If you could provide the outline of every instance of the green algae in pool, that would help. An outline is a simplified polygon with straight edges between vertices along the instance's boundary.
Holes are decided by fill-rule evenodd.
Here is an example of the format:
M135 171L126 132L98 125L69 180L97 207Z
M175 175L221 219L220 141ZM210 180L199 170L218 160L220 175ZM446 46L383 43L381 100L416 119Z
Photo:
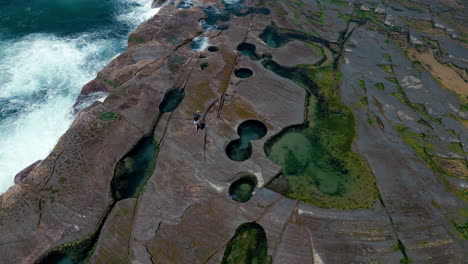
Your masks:
M167 91L162 101L159 106L159 109L161 113L165 113L174 111L185 97L185 93L184 89L180 88L176 88L178 89L171 89Z
M157 155L157 146L153 140L153 136L149 136L140 141L123 159L119 161L116 167L115 175L111 182L111 186L115 200L120 200L131 197L137 197L146 184L154 169Z
M377 196L377 191L374 178L367 165L358 154L352 150L352 143L356 135L355 120L352 110L347 106L342 104L337 91L341 76L338 66L338 59L331 65L316 67L301 66L293 67L285 67L277 63L270 58L262 61L262 66L280 76L291 80L304 88L308 93L308 101L314 106L310 109L306 104L306 122L299 126L289 128L270 138L265 144L265 152L270 159L282 167L282 174L267 184L267 188L274 190L288 197L326 208L354 209L371 207ZM319 42L329 49L333 53L328 42L306 34L285 29L279 29L268 26L260 36L270 47L278 47L293 39L297 39L309 42Z
M346 170L335 161L318 142L304 131L299 130L297 131L287 132L282 135L278 139L267 152L267 156L274 162L283 167L283 173L290 176L289 181L300 183L300 182L315 185L322 192L329 195L341 195L344 191L344 185L347 179L348 174ZM301 185L296 186L299 188L307 188ZM298 190L290 190L293 193Z
M252 76L253 75L253 71L247 68L239 68L241 69L236 69L235 72L234 71L236 77L243 78L248 78Z
M238 227L232 239L228 243L226 247L222 261L222 264L264 264L271 263L270 256L267 255L268 247L266 235L264 230L258 223L253 222L243 224Z
M251 157L252 149L251 140L256 140L261 138L266 135L267 131L266 125L257 120L247 120L240 124L237 130L240 138L232 141L227 145L226 149L226 153L231 160L238 161L242 161L246 160Z
M232 183L229 189L229 195L232 200L242 203L249 201L252 196L253 191L255 188L257 184L256 178L255 177L250 175L251 176L244 176Z

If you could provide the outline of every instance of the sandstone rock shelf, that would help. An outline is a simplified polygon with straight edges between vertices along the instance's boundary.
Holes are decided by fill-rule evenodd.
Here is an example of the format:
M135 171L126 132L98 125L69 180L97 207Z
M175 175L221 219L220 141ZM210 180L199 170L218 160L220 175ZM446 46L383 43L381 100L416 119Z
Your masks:
M177 1L165 4L156 16L139 26L129 37L129 48L98 73L97 78L83 87L82 98L97 91L109 93L104 103L97 102L82 111L51 153L0 198L0 259L13 263L33 263L53 252L63 254L65 249L82 248L92 236L92 249L86 251L86 263L238 263L239 259L252 259L252 251L259 262L291 263L463 263L466 247L466 207L467 113L460 105L466 104L466 98L451 92L452 85L466 79L460 57L465 29L444 13L449 11L456 19L462 14L455 1L383 1L371 0L267 1L259 0L227 1L203 0L190 3ZM157 156L139 190L115 199L112 181L118 168L130 168L138 161L125 159L144 141L156 142ZM248 139L249 155L239 161L230 159L226 152L228 145L242 137L241 126L255 119L266 127L264 135ZM232 199L233 187L246 175L254 178L255 186L243 186L235 191L245 203ZM206 128L195 133L191 116L197 110L202 110ZM193 51L191 43L197 37L206 37L212 50ZM440 68L431 67L431 63L444 63L445 69L461 79L440 79ZM414 21L433 21L432 32L416 26ZM236 69L247 68L253 73L249 78L236 77ZM435 61L423 59L424 53Z

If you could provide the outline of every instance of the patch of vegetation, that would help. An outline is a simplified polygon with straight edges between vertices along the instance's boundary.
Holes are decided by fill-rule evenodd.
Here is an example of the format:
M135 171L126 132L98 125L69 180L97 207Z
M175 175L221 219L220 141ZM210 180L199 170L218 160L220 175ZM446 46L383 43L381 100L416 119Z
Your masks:
M267 255L268 248L266 235L264 229L256 223L252 222L243 224L237 228L233 238L228 242L221 264L236 264L247 263L264 264L271 263L271 257Z
M110 80L104 79L103 80L104 82L112 86L113 87L117 87L120 85Z
M403 257L404 258L400 259L400 263L403 264L407 264L411 263L409 258L407 254L406 255L406 250L404 246L400 240L398 238L398 243L397 245L401 252L402 252L403 256Z
M203 70L207 69L209 65L209 63L208 62L204 62L200 64L200 69Z
M375 87L380 90L385 91L385 88L383 83L377 83L376 85L375 83Z
M168 67L171 72L177 72L181 67L184 63L185 62L183 58L175 55L171 56L170 56L168 60Z
M460 142L451 142L448 147L450 147L448 148L458 154L463 155L465 154L462 147Z
M99 118L105 121L110 122L114 121L114 120L118 119L119 116L113 112L102 112L99 114Z
M391 56L389 54L385 53L386 54L381 54L382 56L383 57L387 59L387 61L391 62Z
M390 64L382 64L377 66L381 67L380 68L389 74L393 76L394 76L393 66Z
M462 225L458 225L457 223L453 222L453 224L455 228L462 236L466 241L468 238L468 222L466 222Z
M432 125L428 122L425 120L421 118L421 120L420 118L417 122L432 129L433 129Z
M365 91L363 92L367 92L367 88L364 80L360 79L358 80L360 87Z
M283 175L276 180L270 183L267 187L291 198L307 202L325 208L354 209L371 207L377 195L374 178L365 162L352 149L352 142L356 136L355 119L351 109L341 103L336 89L341 77L340 72L334 70L332 66L304 70L299 69L289 74L281 72L311 92L309 99L314 101L315 109L311 120L302 125L288 129L270 139L265 145L265 151L268 157L283 168Z
M137 36L130 36L128 40L130 42L138 44L148 42L145 38Z
M417 155L421 157L429 168L440 176L446 187L451 191L464 200L468 200L468 193L462 191L455 186L449 181L447 180L446 176L461 177L453 173L453 169L451 167L462 161L447 159L443 159L436 157L431 154L433 146L427 142L426 138L430 137L430 136L413 132L407 127L403 125L397 125L395 128L397 132L399 132L403 139L407 144L413 148Z
M359 102L362 107L367 106L368 106L368 98L365 96L360 96L360 100Z
M370 22L375 23L382 23L384 19L384 16L375 12L361 10L361 8L362 4L356 4L355 6L353 18L352 19L356 20L362 23Z
M396 78L392 77L385 77L385 79L393 83L398 84L399 84Z
M468 111L468 103L464 103L466 104L461 104L460 107L460 109L464 111Z

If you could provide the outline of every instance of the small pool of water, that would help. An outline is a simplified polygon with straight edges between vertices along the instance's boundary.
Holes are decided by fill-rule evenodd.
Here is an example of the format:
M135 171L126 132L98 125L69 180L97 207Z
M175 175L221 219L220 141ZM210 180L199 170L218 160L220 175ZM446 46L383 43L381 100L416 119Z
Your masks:
M179 88L177 89L171 89L167 91L162 101L159 106L159 109L161 113L165 113L174 111L179 105L181 103L185 96L185 92L183 89Z
M249 201L257 184L257 182L255 176L251 175L247 176L244 176L232 183L229 189L229 195L231 199L237 202L243 203Z
M235 72L234 71L236 77L243 78L243 79L251 77L253 75L253 71L251 69L245 68L238 68L240 69L236 69Z
M228 243L226 247L222 261L222 264L267 264L269 258L267 254L268 250L267 238L264 230L258 223L253 222L243 224L238 227L232 239Z
M219 48L215 46L210 46L209 48L208 46L208 51L211 52L215 52L219 51Z
M115 200L120 200L132 197L137 197L153 172L155 166L157 154L157 148L152 136L148 136L139 143L121 160L117 164L114 177L111 182L112 189Z
M252 149L251 140L256 140L261 138L265 136L267 132L266 126L261 122L257 120L247 120L240 124L237 130L240 138L232 141L227 145L226 149L226 153L231 160L237 161L241 162L246 160L251 157Z
M237 46L237 50L241 53L241 55L250 57L250 59L255 60L260 60L261 58L256 52L256 47L254 44L248 43L242 43Z

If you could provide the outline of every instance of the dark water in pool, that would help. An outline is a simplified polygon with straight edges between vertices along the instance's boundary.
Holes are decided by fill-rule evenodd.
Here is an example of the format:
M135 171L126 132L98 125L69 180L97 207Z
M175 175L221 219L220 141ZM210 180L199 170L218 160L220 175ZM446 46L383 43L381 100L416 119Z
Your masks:
M229 194L231 199L238 202L243 203L249 201L257 184L257 182L255 176L244 176L232 183L229 189Z
M232 141L227 145L226 149L226 153L231 160L238 161L243 161L251 157L252 150L252 146L250 141L259 139L266 135L267 129L265 125L261 122L257 120L247 120L240 124L237 130L240 138Z

